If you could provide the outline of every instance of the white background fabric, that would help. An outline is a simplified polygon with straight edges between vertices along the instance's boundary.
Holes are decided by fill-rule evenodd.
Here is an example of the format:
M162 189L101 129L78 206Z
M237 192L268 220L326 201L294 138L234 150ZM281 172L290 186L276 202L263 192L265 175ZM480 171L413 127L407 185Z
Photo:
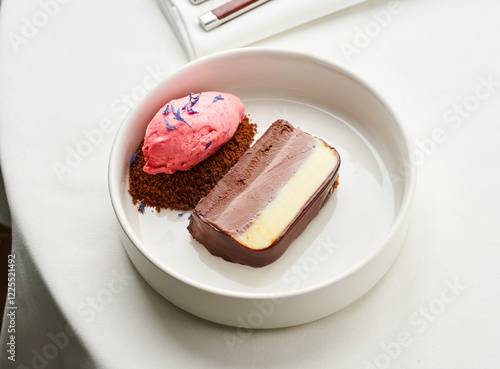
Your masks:
M312 1L292 0L274 0L256 8L250 12L245 13L244 17L240 16L237 22L227 22L224 27L219 27L207 32L200 27L198 17L225 3L229 0L213 0L194 5L190 1L182 0L159 0L160 5L166 13L167 19L172 28L178 33L178 37L190 59L199 57L230 48L245 46L251 43L290 29L321 17L362 2L367 0L316 0Z
M188 61L155 0L135 1L3 0L0 15L0 161L13 227L13 253L16 257L16 362L7 360L8 324L1 333L1 368L235 368L500 368L500 322L497 315L500 308L500 240L499 143L500 91L499 2L494 0L403 0L394 2L371 0L256 43L262 46L279 46L317 54L345 65L377 88L392 105L415 139L419 175L415 205L409 230L401 252L392 268L368 294L334 315L306 325L239 336L236 329L207 322L179 310L155 293L134 270L116 234L117 225L107 194L107 160L114 134L129 106L164 77Z

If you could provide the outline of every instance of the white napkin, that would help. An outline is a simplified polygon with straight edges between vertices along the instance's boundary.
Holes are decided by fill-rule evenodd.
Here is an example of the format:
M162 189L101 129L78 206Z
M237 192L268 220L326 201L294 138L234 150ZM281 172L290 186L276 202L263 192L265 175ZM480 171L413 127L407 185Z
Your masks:
M298 0L272 0L208 32L204 31L197 20L199 16L227 2L222 0L210 0L198 5L194 5L188 0L157 0L167 19L189 58L193 59L219 51L246 45L287 30L318 18L362 2L367 0L316 0L312 1Z

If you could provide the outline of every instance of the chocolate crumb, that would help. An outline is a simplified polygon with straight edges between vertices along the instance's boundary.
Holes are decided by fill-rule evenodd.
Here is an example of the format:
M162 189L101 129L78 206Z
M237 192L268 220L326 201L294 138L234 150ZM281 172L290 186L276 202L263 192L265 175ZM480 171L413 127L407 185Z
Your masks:
M251 123L246 116L242 121L233 137L215 153L204 161L199 163L187 171L178 171L172 174L159 173L154 175L144 172L145 159L142 150L143 140L136 150L136 158L130 167L129 184L129 192L132 197L133 204L137 206L139 211L141 202L144 206L154 207L158 212L163 208L184 211L193 209L202 197L206 196L218 182L240 158L251 145L257 130L256 124Z

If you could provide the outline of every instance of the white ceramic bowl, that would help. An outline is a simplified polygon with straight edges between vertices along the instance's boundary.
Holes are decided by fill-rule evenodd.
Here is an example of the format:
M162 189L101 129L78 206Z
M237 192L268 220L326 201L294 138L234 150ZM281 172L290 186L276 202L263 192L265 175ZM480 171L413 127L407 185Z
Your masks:
M152 287L175 305L197 316L223 324L248 328L273 328L301 324L327 316L355 301L375 285L394 261L400 249L407 227L415 186L415 174L410 165L411 143L407 134L389 106L374 89L345 69L325 59L287 50L260 48L247 48L221 53L194 61L169 77L132 109L117 133L109 161L109 189L112 203L121 228L122 239L127 253L139 272ZM144 214L138 212L128 193L129 160L143 137L147 125L156 112L168 101L195 92L209 90L233 93L241 98L252 121L258 124L260 134L276 119L283 118L306 131L323 139L338 150L341 156L340 185L328 202L306 230L274 264L258 269L227 262L210 254L204 247L191 238L187 230L188 215L168 210L159 213L147 208Z

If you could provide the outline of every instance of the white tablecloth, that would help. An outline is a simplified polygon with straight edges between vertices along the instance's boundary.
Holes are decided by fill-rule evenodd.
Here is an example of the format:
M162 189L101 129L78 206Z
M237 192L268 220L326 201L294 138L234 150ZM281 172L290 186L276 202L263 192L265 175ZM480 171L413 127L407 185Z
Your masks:
M107 193L107 162L113 136L129 107L162 79L188 60L154 0L136 1L3 0L0 15L0 162L12 223L16 278L15 314L6 309L1 339L1 368L364 368L500 368L500 267L500 192L497 187L500 179L500 44L500 3L495 0L431 0L369 1L259 42L260 46L279 46L317 54L345 65L377 88L392 105L415 139L415 160L419 172L416 200L409 230L399 257L385 276L367 295L334 315L306 325L276 330L241 332L196 318L171 305L150 288L132 266L117 236L117 225Z

